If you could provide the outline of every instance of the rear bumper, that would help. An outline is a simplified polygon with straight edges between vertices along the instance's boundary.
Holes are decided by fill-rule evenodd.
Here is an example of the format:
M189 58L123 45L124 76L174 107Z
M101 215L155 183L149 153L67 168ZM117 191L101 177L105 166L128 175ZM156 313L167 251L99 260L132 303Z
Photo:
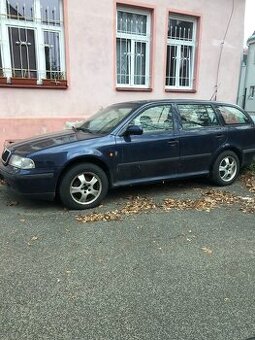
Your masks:
M19 193L33 198L50 200L54 199L55 195L56 181L56 177L54 172L47 172L35 173L29 170L22 170L14 168L10 166L5 166L0 162L0 175L11 188L15 191Z

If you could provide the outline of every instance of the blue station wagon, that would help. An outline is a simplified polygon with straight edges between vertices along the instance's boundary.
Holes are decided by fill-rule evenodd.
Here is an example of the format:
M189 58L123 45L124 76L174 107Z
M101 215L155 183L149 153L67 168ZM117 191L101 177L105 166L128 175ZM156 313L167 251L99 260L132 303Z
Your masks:
M255 125L250 116L237 106L220 102L181 100L155 100L120 103L108 107L71 129L24 140L7 145L2 154L2 161L0 165L0 174L11 187L21 193L40 198L53 199L58 195L66 207L73 209L85 209L98 206L110 188L122 186L198 176L207 176L219 185L228 185L234 182L238 175L240 168L251 163L255 154Z

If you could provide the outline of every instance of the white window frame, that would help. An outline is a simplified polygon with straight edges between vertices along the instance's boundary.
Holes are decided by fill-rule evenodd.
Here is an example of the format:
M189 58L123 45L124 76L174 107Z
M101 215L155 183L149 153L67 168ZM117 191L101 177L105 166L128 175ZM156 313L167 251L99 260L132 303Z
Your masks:
M117 68L117 52L116 55L116 87L139 88L150 88L151 78L150 62L151 60L151 11L145 9L143 10L130 7L117 6L116 17L116 52L117 50L117 39L126 39L131 41L131 58L129 72L129 84L118 83ZM146 16L146 36L120 32L118 32L118 12L122 12L134 14L142 15ZM135 43L137 42L145 43L146 45L145 54L146 52L145 65L145 84L143 85L135 84Z
M192 90L194 81L195 66L196 60L195 61L196 52L196 48L197 26L197 18L191 16L185 15L179 15L171 13L168 16L168 31L169 29L169 25L170 19L175 19L189 22L193 23L193 32L192 41L185 40L181 39L180 40L176 39L167 38L167 48L173 46L177 47L177 58L175 77L176 81L174 86L165 85L165 89L184 90ZM181 64L181 49L186 46L192 47L192 52L191 56L192 60L192 63L189 75L190 82L190 86L180 86L180 77L179 72ZM166 60L166 66L168 62L169 64L169 60ZM166 83L167 75L166 73L165 83Z
M41 10L40 5L40 0L34 0L34 20L32 21L13 19L8 18L7 13L6 0L0 0L0 46L2 54L2 64L4 76L7 77L9 83L12 76L11 49L8 29L11 27L25 29L30 29L34 31L35 49L37 68L37 84L41 84L46 77L46 71L44 33L46 31L59 33L59 39L60 67L60 71L63 75L63 79L66 79L65 46L63 8L63 1L60 1L60 25L49 25L42 22Z

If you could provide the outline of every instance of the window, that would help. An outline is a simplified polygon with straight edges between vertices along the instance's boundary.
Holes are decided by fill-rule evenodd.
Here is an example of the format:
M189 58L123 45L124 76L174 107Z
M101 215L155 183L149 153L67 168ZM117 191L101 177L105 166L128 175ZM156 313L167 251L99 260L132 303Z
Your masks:
M117 23L116 44L117 52L116 50L117 62L117 86L124 87L141 87L148 88L150 85L150 42L151 20L151 15L149 11L136 10L132 8L117 8Z
M244 113L236 108L228 106L219 106L218 109L220 111L221 115L222 116L225 123L226 124L249 124L250 122L248 118Z
M137 125L143 128L144 133L154 133L165 132L169 130L173 130L173 128L172 107L168 105L164 105L166 106L159 106L147 109L137 116L131 123L133 125Z
M196 32L197 25L197 21L194 17L171 15L170 14L168 22L167 56L166 79L166 88L173 89L192 89L193 85L195 58Z
M2 61L1 50L1 43L0 45L0 77L3 77Z
M35 79L39 85L44 79L59 80L66 79L64 44L63 7L62 0L0 0L0 14L1 18L0 23L0 46L2 50L0 49L0 70L9 80L12 78Z
M249 98L248 96L249 99L253 99L254 98L255 90L255 86L250 86Z
M178 105L179 112L180 112L182 127L186 130L190 129L194 129L219 125L218 122L216 115L214 111L210 105L197 105L181 104L183 105Z

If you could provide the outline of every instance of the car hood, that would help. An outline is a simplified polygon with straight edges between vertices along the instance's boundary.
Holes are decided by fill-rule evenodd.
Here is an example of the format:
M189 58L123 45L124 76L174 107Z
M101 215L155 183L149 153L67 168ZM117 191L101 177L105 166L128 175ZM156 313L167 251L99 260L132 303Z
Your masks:
M24 155L45 149L65 144L69 144L75 142L83 140L88 140L100 137L99 135L95 135L90 133L85 133L81 131L66 130L59 132L41 135L37 137L16 141L6 146L11 151L19 154Z

